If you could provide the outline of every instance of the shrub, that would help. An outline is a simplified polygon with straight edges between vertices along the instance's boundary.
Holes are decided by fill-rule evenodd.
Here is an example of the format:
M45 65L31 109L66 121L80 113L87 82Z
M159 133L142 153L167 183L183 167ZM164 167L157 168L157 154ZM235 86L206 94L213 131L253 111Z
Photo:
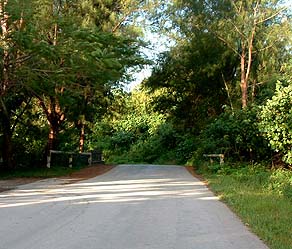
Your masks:
M194 137L190 134L185 134L187 135L181 136L178 139L178 145L176 146L175 153L177 163L184 164L189 160L192 158L193 154L196 149L196 138Z
M292 199L292 172L288 170L282 169L276 169L278 170L274 170L271 175L270 178L268 186L268 190L269 190L273 191L279 194Z
M275 94L261 109L260 116L260 128L263 134L267 139L272 149L277 152L283 154L283 161L289 164L292 164L292 84L285 87L278 83Z
M167 123L164 123L159 126L154 134L150 136L145 140L141 140L137 143L132 146L129 152L130 158L137 162L143 162L152 163L158 160L162 156L175 148L177 144L177 137L176 132L171 124Z
M117 150L113 151L112 156L110 156L109 160L116 163L126 162L145 163L149 163L171 161L175 158L175 149L177 145L177 138L176 132L174 128L171 124L167 123L162 123L151 135L138 137L135 141L130 144L126 142L125 146L129 146L127 150L119 151Z
M135 135L133 132L129 131L119 131L115 133L114 133L110 141L111 147L115 149L119 148L123 150L129 149L130 147L134 142L136 140Z
M26 127L23 125L17 128L13 140L14 158L18 167L25 167L29 168L34 167L38 167L43 165L44 155L45 148L47 143L47 136L48 130L44 127L39 127L32 125Z
M270 150L267 143L261 135L258 128L257 109L247 109L245 110L240 110L233 112L228 111L222 114L213 122L207 126L200 136L200 145L197 154L224 153L228 158L239 159L244 161L259 160L263 160L268 158L270 154Z

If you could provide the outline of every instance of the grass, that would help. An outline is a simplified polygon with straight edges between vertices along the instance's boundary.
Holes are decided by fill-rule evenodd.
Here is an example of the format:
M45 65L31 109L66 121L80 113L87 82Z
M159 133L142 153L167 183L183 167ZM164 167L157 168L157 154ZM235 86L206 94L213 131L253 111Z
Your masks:
M44 167L21 167L19 166L14 169L9 169L0 167L0 179L4 179L19 178L23 177L28 178L46 178L64 176L79 170L85 167L88 163L88 157L73 157L72 168L68 166L69 155L65 154L55 154L52 158L51 164L51 168Z
M66 167L55 167L47 168L43 167L45 168L18 168L14 170L0 170L0 179L8 179L25 177L26 178L46 178L64 176L79 170L83 167L76 167L72 168Z
M198 171L203 175L208 182L212 190L217 193L226 204L241 218L244 223L268 245L272 249L292 249L292 199L290 195L285 195L285 192L281 190L285 184L283 184L283 173L266 170L260 167L249 167L247 166L237 169L228 166L224 168L217 167L215 171L213 167L205 166ZM292 187L292 172L285 171L286 179L291 180L291 191ZM275 174L279 179L279 185L275 179Z

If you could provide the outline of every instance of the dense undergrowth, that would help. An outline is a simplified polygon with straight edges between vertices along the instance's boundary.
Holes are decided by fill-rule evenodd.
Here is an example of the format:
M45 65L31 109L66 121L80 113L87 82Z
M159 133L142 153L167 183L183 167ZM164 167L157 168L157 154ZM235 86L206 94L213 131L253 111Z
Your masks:
M164 117L154 113L150 115L142 122L135 116L128 116L118 124L107 128L109 132L97 133L97 146L102 148L104 152L105 160L111 163L157 163L194 164L197 160L202 160L204 154L222 153L229 161L238 162L257 162L264 161L271 164L275 154L269 145L269 141L265 139L258 126L259 120L259 109L251 109L234 111L228 110L223 113L215 119L213 119L201 130L192 130L187 132L180 130L177 124L174 124ZM137 114L141 119L141 115Z

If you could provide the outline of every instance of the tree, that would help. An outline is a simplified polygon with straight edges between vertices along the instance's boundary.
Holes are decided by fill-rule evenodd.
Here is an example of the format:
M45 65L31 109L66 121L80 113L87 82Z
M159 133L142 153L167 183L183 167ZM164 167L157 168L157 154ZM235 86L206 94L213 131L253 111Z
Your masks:
M169 52L162 55L150 78L143 83L151 90L162 89L163 93L158 96L154 105L160 110L172 117L174 123L181 128L191 130L197 133L209 118L213 117L222 112L222 106L230 104L228 100L228 95L229 91L226 91L225 86L231 84L234 72L237 66L236 61L230 52L222 45L217 43L215 38L211 34L196 30L189 39L180 43Z
M201 30L202 32L209 33L215 37L237 56L239 68L238 74L240 79L241 99L242 108L248 107L249 89L252 82L254 90L257 85L262 85L262 82L257 82L257 77L259 73L263 73L270 63L278 63L274 70L279 73L280 64L275 60L271 60L271 58L279 58L286 59L285 54L287 54L287 43L291 30L290 25L286 17L285 8L279 5L280 1L276 0L254 1L247 0L233 1L228 0L220 1L210 1L200 0L196 1L182 0L174 1L170 11L174 26L181 32L184 37L189 38L195 30ZM269 59L265 56L269 52ZM251 95L255 95L255 89Z
M291 76L285 80L287 81L283 83L278 82L276 91L274 96L266 102L266 104L261 107L261 111L259 114L261 120L259 125L260 129L264 136L268 141L271 147L275 152L280 153L284 161L290 165L292 164L292 141L291 137L292 133L292 110L291 106L292 102L292 93Z
M128 93L121 91L114 92L112 104L108 107L108 112L104 115L102 119L98 118L95 123L94 128L94 134L91 143L103 150L106 157L113 156L121 156L121 158L128 158L135 161L137 160L148 161L148 158L156 157L161 154L161 143L155 143L160 141L160 137L157 133L161 126L165 124L165 116L153 110L151 103L152 96L142 89L141 89ZM166 149L171 143L171 141L164 139ZM155 136L155 142L149 140ZM147 152L152 151L155 155ZM147 154L147 158L143 156Z
M89 120L93 120L93 115L89 110L93 109L87 105L96 101L96 96L91 93L95 92L100 98L104 98L109 95L111 90L116 87L123 81L127 81L128 77L127 72L129 68L136 68L148 62L139 55L139 49L144 43L137 39L141 35L141 31L137 27L134 20L144 8L149 8L147 2L147 1L120 0L118 1L96 1L98 2L87 1L83 2L80 9L80 13L82 17L82 26L88 28L101 30L107 33L109 39L106 40L106 44L113 50L109 53L113 53L117 56L115 57L106 58L108 65L112 64L112 71L102 72L98 78L98 86L94 89L93 85L88 83L84 95L84 103L82 112L79 116L82 118L76 122L76 126L80 129L79 151L83 151L85 124ZM105 109L98 105L96 108L104 111ZM105 104L107 102L99 100L97 102ZM91 80L85 79L84 82L88 82Z
M1 67L1 82L0 105L1 131L3 135L3 153L4 164L9 166L13 164L13 152L12 145L13 133L16 126L14 122L19 121L18 113L22 115L29 106L25 99L33 100L37 99L47 119L50 129L47 149L55 148L58 134L64 127L65 122L75 122L80 130L80 143L84 138L84 125L91 114L87 111L88 106L97 96L105 98L112 87L117 86L122 79L126 77L127 67L140 65L144 61L138 52L140 44L133 36L134 32L126 36L126 26L121 18L122 10L126 8L122 3L126 3L129 8L129 1L109 1L96 4L92 1L56 1L52 2L44 1L29 1L7 0L1 2L0 14L1 18L1 51L2 56ZM86 10L87 6L94 13L100 13L93 22L85 22ZM105 28L110 26L115 27L119 21L119 25L114 32ZM73 108L77 106L82 106L78 114ZM102 11L104 5L108 8L107 14ZM116 32L120 27L123 32ZM17 110L23 107L23 111Z
M99 8L108 8L107 13L112 7L114 12L116 8L114 3L105 6L88 1L84 3L78 1L73 3L62 3L54 8L50 8L51 5L46 3L40 8L51 10L43 13L39 11L42 15L36 17L46 22L39 24L39 43L45 44L46 48L39 56L38 63L39 67L41 87L39 85L35 88L34 95L38 98L50 125L50 130L48 146L48 150L54 148L59 131L67 116L71 115L71 106L76 106L74 102L80 103L83 108L75 118L82 118L75 122L80 130L80 144L84 144L84 125L88 115L84 103L93 102L89 99L95 98L94 93L100 92L101 96L125 76L126 67L138 65L143 62L137 52L139 47L137 41L124 35L116 34L106 29L101 23L111 22L111 15L90 17L90 12L99 13ZM88 17L85 12L88 7L89 10ZM77 96L84 96L83 100ZM79 150L83 150L83 146L80 146Z
M25 21L31 14L32 4L28 1L23 1L22 4L18 5L18 1L10 0L2 0L0 3L0 12L1 38L0 42L1 46L0 52L1 56L0 71L1 78L0 87L0 116L3 135L3 140L2 153L4 165L10 168L14 166L12 138L15 127L20 118L20 116L24 114L26 107L17 115L15 114L17 109L23 106L28 106L26 92L23 86L28 80L29 76L24 74L22 77L18 77L21 71L26 71L27 66L33 54L30 48L31 37L29 33L33 29L30 22L25 23ZM24 4L27 8L22 8Z

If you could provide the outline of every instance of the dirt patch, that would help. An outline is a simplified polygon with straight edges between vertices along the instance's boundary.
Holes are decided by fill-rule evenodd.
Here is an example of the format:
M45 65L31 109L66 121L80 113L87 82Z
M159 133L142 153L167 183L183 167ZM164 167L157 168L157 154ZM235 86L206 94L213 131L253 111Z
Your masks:
M67 176L60 177L58 178L66 180L67 185L68 184L84 180L92 178L103 174L109 171L115 167L116 166L110 165L96 165L82 169Z
M115 167L116 166L108 165L95 165L80 170L70 174L66 176L58 177L56 178L64 180L65 184L68 184L84 180L95 177L99 175L101 175L109 171ZM4 180L0 180L0 192L11 190L16 188L17 186L26 184L41 180L45 178L16 178L14 179Z
M201 181L207 185L208 184L206 180L200 175L199 175L195 172L194 167L190 166L185 166L185 167L189 172L191 174L195 177L199 179Z

